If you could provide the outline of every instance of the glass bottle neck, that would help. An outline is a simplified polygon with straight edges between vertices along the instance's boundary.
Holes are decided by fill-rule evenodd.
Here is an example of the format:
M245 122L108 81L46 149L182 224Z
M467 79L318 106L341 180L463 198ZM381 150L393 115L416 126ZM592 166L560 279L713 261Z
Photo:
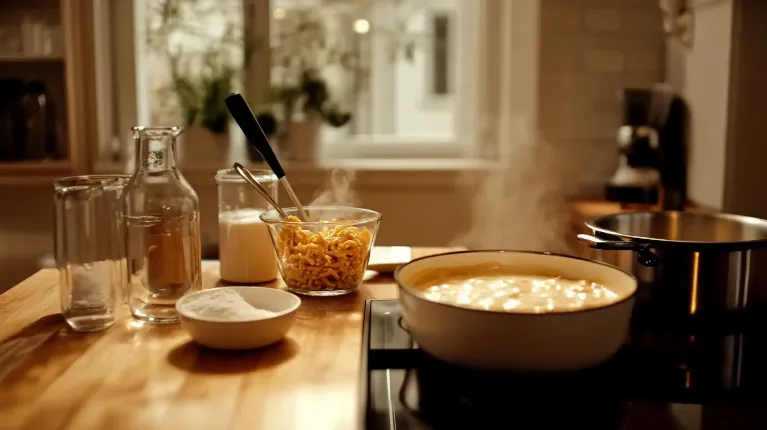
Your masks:
M157 171L172 170L176 168L175 153L176 135L166 135L162 136L142 134L136 137L136 141L137 147L136 152L137 156L136 165L139 170L152 171Z

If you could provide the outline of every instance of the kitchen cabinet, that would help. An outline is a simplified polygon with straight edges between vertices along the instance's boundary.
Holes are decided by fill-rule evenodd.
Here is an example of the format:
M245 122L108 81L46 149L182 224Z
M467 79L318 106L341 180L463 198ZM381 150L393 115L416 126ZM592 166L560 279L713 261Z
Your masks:
M94 121L96 108L96 90L103 83L95 62L94 17L103 2L83 0L7 0L0 3L0 79L19 79L23 82L39 81L45 86L47 103L53 106L54 119L45 125L53 130L56 156L32 159L23 156L7 157L0 161L0 185L21 185L50 184L53 177L89 173L92 167L92 154L98 132L98 123Z

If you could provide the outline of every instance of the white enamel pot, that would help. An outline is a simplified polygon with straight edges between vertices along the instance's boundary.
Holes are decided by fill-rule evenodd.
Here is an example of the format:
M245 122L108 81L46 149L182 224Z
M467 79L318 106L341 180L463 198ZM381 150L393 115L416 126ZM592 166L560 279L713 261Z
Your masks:
M436 358L455 365L492 370L537 372L570 371L588 368L605 362L617 352L627 341L637 285L637 279L618 268L602 263L566 255L521 251L493 251L454 252L421 258L399 267L395 273L404 320L413 339L422 350ZM510 268L518 268L520 274L551 271L569 279L583 279L602 284L619 294L623 298L606 306L581 310L543 313L539 314L503 312L471 309L427 300L413 288L413 281L425 270L480 265L492 262Z

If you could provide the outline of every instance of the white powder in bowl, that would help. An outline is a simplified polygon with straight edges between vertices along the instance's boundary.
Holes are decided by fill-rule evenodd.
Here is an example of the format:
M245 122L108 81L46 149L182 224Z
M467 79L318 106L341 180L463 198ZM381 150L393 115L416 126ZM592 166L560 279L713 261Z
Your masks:
M232 321L237 321L267 318L276 315L276 313L268 310L256 308L245 300L241 295L234 291L223 289L212 289L205 293L196 295L186 299L182 305L188 315L197 318L207 318L224 319Z

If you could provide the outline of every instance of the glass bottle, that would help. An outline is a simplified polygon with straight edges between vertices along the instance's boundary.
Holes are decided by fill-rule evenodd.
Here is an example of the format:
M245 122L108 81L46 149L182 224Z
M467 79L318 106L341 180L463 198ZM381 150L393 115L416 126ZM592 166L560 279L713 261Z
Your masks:
M179 127L147 127L140 126L132 128L136 147L136 170L123 194L123 217L125 228L128 261L127 268L130 293L129 305L133 315L136 319L153 322L169 323L178 321L175 305L177 300L187 293L201 289L201 252L199 200L194 190L176 167L175 156L176 140L183 130Z

